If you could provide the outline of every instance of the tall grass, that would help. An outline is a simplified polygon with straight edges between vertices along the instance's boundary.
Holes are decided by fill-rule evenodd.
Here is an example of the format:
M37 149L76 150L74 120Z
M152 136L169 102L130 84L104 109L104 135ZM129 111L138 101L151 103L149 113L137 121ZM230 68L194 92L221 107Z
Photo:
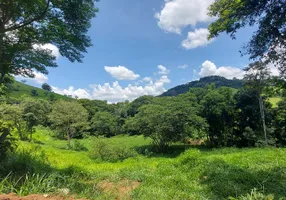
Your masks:
M61 188L68 188L71 194L76 194L81 197L93 199L110 199L107 193L103 191L97 186L102 180L115 183L125 180L136 181L140 182L140 186L131 192L127 199L212 199L269 199L273 197L277 199L286 197L286 148L260 148L238 149L234 148L214 149L208 149L192 148L179 155L173 156L154 154L148 156L140 155L126 159L120 162L96 161L88 157L93 144L86 138L80 141L89 151L69 151L61 148L67 141L57 140L40 131L35 134L35 138L43 143L37 144L22 142L18 151L14 154L4 163L0 165L0 193L14 192L20 195L26 195L32 193L58 193ZM120 146L124 145L128 148L136 149L151 144L142 137L123 136L104 140L111 145Z

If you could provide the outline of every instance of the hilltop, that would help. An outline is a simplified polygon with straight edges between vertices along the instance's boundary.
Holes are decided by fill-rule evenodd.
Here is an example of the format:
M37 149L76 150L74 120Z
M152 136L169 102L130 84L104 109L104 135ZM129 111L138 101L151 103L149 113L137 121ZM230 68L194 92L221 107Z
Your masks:
M215 76L207 76L209 77L204 77L199 79L199 80L189 82L185 84L174 87L165 92L161 95L159 96L176 96L180 94L183 94L189 91L190 88L198 87L202 87L203 88L208 84L214 83L218 88L223 86L230 87L237 89L241 88L243 85L243 81L238 79L232 79L232 80L224 78L225 77Z
M30 96L34 98L40 99L51 100L55 100L62 99L67 100L71 99L70 97L62 95L52 92L47 91L40 88L39 88L32 86L16 81L14 81L11 85L7 86L9 87L9 97L14 98L18 98L22 96ZM35 94L32 94L33 89L35 92L36 90Z

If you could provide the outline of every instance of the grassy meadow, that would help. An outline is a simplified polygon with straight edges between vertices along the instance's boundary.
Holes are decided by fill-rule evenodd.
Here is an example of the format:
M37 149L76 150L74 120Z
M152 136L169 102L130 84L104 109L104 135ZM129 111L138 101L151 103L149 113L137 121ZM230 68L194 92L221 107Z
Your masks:
M240 149L234 148L212 149L200 147L193 147L178 144L172 147L177 150L172 154L153 154L149 148L152 141L141 136L118 136L111 138L102 139L111 146L124 147L129 150L137 153L133 156L122 161L114 162L101 161L92 159L89 155L97 138L90 138L78 140L83 150L67 150L67 141L58 140L51 136L52 132L43 128L38 128L32 143L26 142L18 142L17 152L10 156L9 161L0 168L3 174L10 174L0 180L0 193L6 193L13 192L19 195L26 195L36 193L44 194L49 193L59 193L63 188L69 190L69 195L91 199L222 199L282 199L286 197L286 148L250 148Z
M23 96L31 96L31 91L34 90L37 92L37 96L33 96L33 98L38 99L50 100L51 97L49 96L53 95L53 97L55 100L62 99L66 100L70 100L73 99L53 92L48 92L40 88L35 87L16 81L11 85L9 96L15 98L20 98Z

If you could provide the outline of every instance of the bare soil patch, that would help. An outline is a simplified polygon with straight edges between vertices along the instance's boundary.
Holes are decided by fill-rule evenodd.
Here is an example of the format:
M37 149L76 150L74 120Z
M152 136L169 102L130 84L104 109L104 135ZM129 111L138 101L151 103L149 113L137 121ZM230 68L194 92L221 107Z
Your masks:
M97 185L100 190L106 194L110 195L116 199L118 200L129 199L133 199L129 196L132 191L140 186L140 182L136 181L132 181L125 179L115 183L107 180L102 181L97 184L99 185Z

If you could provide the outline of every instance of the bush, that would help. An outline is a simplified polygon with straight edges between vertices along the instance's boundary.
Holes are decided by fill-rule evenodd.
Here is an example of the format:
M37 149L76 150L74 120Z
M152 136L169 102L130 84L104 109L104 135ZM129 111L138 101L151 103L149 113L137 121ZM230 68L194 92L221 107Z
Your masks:
M135 151L124 146L117 146L105 140L100 138L101 139L96 139L93 144L92 149L89 154L89 157L96 160L101 161L113 162L122 161L130 157L134 157L137 155Z
M80 141L76 140L75 139L72 145L72 149L76 151L87 151L88 150Z
M21 176L27 173L47 172L51 170L49 163L44 151L43 151L39 145L37 145L28 150L21 150L9 154L4 162L0 164L0 177L5 176L10 173L12 173L15 175L19 175Z

